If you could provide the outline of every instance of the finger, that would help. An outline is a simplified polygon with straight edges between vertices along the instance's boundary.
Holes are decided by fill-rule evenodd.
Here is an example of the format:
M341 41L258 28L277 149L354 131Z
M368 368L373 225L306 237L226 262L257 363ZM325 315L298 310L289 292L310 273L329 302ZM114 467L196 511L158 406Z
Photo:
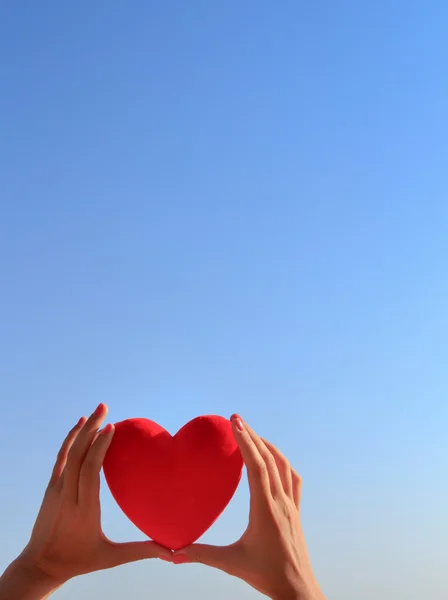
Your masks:
M234 414L231 418L233 433L240 450L247 469L248 480L251 496L251 500L271 498L270 489L269 477L266 464L257 447L247 430L240 416Z
M212 567L233 575L236 571L237 565L243 566L242 561L242 550L239 544L235 544L227 546L217 546L202 544L193 544L178 551L174 552L172 560L173 564L200 563Z
M300 506L302 490L302 479L300 475L293 469L291 469L292 479L292 485L294 502L298 509Z
M78 485L81 466L94 439L97 431L107 414L107 406L104 404L100 404L84 425L70 449L68 456L65 470L62 494L67 501L73 503L77 503L78 499Z
M56 509L59 502L59 492L62 486L63 474L69 450L86 421L86 417L81 417L77 424L70 430L62 444L58 453L46 491L33 528L33 536L38 536L52 526Z
M60 478L64 470L66 464L69 451L76 438L87 420L85 417L81 417L77 424L73 427L67 435L58 453L57 457L48 486L49 487L53 486Z
M262 458L265 463L268 475L270 486L270 490L273 497L277 497L282 492L283 488L278 468L274 457L262 440L250 426L246 423L243 423L248 433Z
M151 541L145 542L115 543L108 541L105 560L109 567L113 567L145 559L159 558L166 561L171 562L172 558L172 552L166 548Z
M291 498L293 497L293 493L292 470L291 466L288 460L272 443L268 441L263 438L261 438L263 442L274 458L276 462L276 464L280 477L283 488L287 496Z
M105 455L111 443L115 429L114 425L109 423L104 429L97 434L94 442L90 447L80 469L78 495L78 504L91 504L95 502L99 502L100 474Z

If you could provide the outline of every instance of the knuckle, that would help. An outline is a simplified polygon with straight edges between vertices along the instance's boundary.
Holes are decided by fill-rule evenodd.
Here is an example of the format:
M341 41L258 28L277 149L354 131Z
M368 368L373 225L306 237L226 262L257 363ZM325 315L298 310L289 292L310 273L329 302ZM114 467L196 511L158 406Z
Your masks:
M271 472L275 471L277 468L277 464L273 456L270 453L265 456L265 461L267 469Z
M300 475L294 470L292 470L293 486L295 501L299 503L301 502L302 488L302 479Z
M244 445L253 451L254 448L256 447L254 441L246 429L243 433L242 438L244 442Z
M296 521L298 512L297 507L289 502L285 502L283 506L283 513L284 517L288 523L292 524Z
M275 502L281 506L283 506L287 503L288 499L287 495L286 494L281 486L274 482L274 483L271 484L271 493L273 498Z
M94 453L89 453L85 459L82 466L81 470L83 473L91 475L92 474L99 470L98 467L98 462L93 454Z
M68 452L67 457L67 462L70 463L74 463L80 460L81 456L81 451L79 447L76 444L72 446Z
M300 487L302 486L302 478L297 472L295 469L291 469L292 475L293 480L296 485Z
M255 460L253 464L253 470L256 475L260 478L266 477L267 473L266 465L264 461L261 457L261 456Z
M286 469L290 469L291 467L289 460L282 454L280 454L279 457L281 463L285 468Z

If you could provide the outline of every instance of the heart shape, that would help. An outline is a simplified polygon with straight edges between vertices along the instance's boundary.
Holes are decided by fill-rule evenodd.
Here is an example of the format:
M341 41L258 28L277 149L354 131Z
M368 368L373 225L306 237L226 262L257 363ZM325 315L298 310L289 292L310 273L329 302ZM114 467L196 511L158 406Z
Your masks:
M242 475L243 459L234 438L230 421L218 416L200 416L187 423L173 436L158 424L147 419L135 418L116 423L114 436L103 465L106 481L115 500L125 514L139 529L156 542L173 550L178 550L196 541L218 518L234 495Z

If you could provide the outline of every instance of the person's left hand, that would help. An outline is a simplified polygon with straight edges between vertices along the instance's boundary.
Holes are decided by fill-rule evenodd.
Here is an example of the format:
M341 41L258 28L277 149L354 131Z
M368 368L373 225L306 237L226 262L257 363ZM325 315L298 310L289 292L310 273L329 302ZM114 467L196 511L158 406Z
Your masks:
M29 542L18 560L29 570L36 571L39 575L49 579L57 586L76 576L113 567L138 560L158 557L170 561L172 555L171 551L153 542L114 543L107 539L101 528L100 507L100 472L104 458L114 433L114 425L108 424L102 431L97 432L107 414L107 406L101 403L88 420L84 416L67 436L60 450Z

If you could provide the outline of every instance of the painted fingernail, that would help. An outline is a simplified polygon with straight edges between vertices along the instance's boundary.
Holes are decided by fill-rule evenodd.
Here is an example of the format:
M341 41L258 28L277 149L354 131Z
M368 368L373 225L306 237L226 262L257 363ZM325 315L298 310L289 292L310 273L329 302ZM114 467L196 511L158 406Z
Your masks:
M85 416L82 416L79 420L77 424L77 427L80 427L84 425L87 419Z
M172 558L161 555L162 556L158 556L159 559L167 562L172 562Z
M178 554L173 556L172 562L177 565L178 564L184 564L190 562L188 557L186 555L182 554Z
M231 421L235 423L236 428L240 431L244 431L244 426L242 420L240 416L236 414L235 414L231 416Z
M96 416L100 416L103 413L105 406L103 403L100 403L94 412L95 417Z
M110 433L111 433L114 428L114 425L110 423L106 425L101 432L102 435L106 435Z

